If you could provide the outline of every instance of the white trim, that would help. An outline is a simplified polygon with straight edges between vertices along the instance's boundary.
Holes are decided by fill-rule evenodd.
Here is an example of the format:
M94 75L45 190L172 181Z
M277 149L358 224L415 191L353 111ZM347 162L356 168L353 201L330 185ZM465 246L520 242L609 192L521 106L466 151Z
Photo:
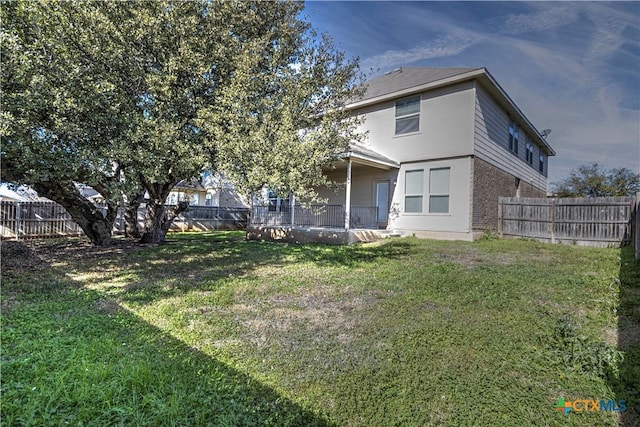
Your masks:
M518 115L518 121L522 124L524 124L525 130L534 135L535 142L546 150L548 156L554 156L556 153L546 140L492 76L485 67L450 77L386 94L360 101L354 102L345 106L345 110L353 110L375 104L385 101L408 96L461 82L468 80L479 80L489 91L498 94L497 100L508 112L511 111Z
M352 160L349 158L347 162L346 190L345 203L345 230L349 231L350 225L350 217L351 195L351 190L352 168Z

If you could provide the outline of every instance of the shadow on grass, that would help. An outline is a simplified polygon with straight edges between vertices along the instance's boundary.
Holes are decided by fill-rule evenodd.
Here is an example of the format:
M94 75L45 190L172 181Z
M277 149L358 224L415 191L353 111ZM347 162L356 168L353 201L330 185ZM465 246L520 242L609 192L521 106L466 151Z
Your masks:
M83 288L24 244L3 245L2 296L2 334L3 340L1 389L3 397L1 425L12 425L277 425L324 426L328 423L265 385L150 325L120 306L116 301L98 292Z
M618 350L624 352L624 359L620 367L619 378L613 381L612 386L616 392L618 400L626 400L627 410L621 413L622 426L640 426L640 295L640 260L635 260L634 249L630 246L624 246L620 252L620 299L618 309Z
M344 246L334 246L315 244L298 245L259 241L248 241L237 231L223 233L174 235L163 245L142 246L125 241L116 242L112 248L97 248L87 244L63 242L44 246L47 260L64 268L76 268L86 277L93 275L88 281L100 281L108 292L118 293L123 302L141 305L193 291L215 291L224 285L225 281L235 278L250 277L261 267L268 267L274 271L297 264L311 263L329 268L352 267L366 263L374 263L381 259L391 259L404 256L409 252L411 244L404 239L383 244Z

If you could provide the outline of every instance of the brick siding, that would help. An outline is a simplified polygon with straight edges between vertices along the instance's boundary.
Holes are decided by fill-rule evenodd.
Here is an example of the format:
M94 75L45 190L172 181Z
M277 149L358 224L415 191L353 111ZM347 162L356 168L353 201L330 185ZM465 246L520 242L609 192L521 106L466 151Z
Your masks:
M473 180L472 197L473 201L472 218L472 226L473 230L484 230L489 229L494 230L498 230L498 201L500 196L509 197L517 197L516 177L498 168L483 160L474 157L473 166ZM537 188L522 180L520 182L520 197L546 197L546 192Z

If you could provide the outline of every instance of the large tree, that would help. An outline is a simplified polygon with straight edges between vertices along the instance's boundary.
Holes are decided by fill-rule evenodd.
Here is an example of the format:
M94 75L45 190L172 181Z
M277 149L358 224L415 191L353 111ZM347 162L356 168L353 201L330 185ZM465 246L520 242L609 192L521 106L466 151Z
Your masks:
M172 220L184 206L167 209L164 201L177 182L199 175L205 169L224 169L242 192L251 193L266 185L283 193L290 192L313 198L312 187L325 181L321 168L353 138L356 121L341 108L355 93L357 65L338 52L326 37L317 37L300 17L303 4L290 2L204 1L185 2L11 2L2 7L3 104L3 178L32 185L66 207L96 244L108 244L111 215L99 219L86 200L79 200L72 182L88 183L101 192L111 207L138 203L143 192L148 195L143 242L162 242ZM101 235L92 237L89 230L99 230Z
M615 168L607 170L599 166L595 161L594 163L582 165L572 171L569 176L559 182L554 184L554 193L559 197L594 197L617 196L630 196L640 192L640 175L627 168Z

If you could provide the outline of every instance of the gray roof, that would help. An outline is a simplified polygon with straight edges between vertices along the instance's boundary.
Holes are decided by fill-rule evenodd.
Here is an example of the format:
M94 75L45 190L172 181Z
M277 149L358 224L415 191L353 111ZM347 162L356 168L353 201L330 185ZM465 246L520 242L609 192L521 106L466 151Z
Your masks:
M401 67L364 83L365 89L364 95L345 106L349 109L356 109L371 104L427 90L431 88L457 83L469 79L474 79L482 85L511 116L512 114L520 125L527 129L548 155L556 155L555 151L508 95L485 68L439 68L417 67Z
M366 89L365 94L357 101L362 101L393 93L399 91L434 82L479 69L477 68L438 68L416 67L401 67L364 83Z
M355 143L351 143L350 148L348 154L349 155L366 159L396 167L399 167L399 165L396 161L389 158L368 147Z

